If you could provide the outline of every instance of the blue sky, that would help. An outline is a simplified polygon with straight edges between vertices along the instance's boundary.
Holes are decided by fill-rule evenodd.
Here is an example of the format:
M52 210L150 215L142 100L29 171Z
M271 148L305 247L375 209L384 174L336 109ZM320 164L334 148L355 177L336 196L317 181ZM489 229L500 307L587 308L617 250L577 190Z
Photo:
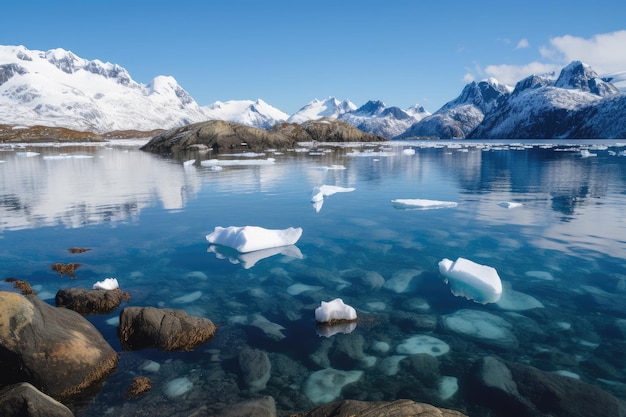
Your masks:
M432 113L457 96L469 81L492 77L511 85L528 74L556 70L576 59L589 64L600 74L626 70L626 4L622 1L573 1L527 0L523 2L485 1L474 2L401 0L315 1L180 0L176 1L67 0L58 2L21 0L4 2L0 8L0 45L23 45L32 50L66 49L85 59L116 63L127 69L135 81L146 84L157 75L171 75L202 106L218 101L260 98L290 115L313 99L331 96L360 105L371 99L381 100L389 106L407 107L419 103Z

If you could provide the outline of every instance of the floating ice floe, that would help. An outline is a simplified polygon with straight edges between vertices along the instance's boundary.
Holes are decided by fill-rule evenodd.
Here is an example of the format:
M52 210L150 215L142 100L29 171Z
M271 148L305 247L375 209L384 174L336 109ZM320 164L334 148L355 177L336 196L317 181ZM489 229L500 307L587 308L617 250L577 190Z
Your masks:
M39 153L37 152L28 151L24 152L16 152L16 156L21 157L33 157L39 155Z
M183 165L186 166L190 166L194 164L196 160L194 159L189 159L191 160L187 160L183 162Z
M400 209L414 209L425 210L429 209L452 208L457 207L458 203L454 202L446 201L442 201L422 199L395 199L391 201L394 207Z
M254 226L248 226L238 227L234 226L226 227L217 226L212 233L206 236L207 241L211 244L220 245L232 248L239 252L244 253L284 246L294 245L302 235L302 228L290 228L279 230L270 229Z
M159 371L160 369L160 364L157 362L150 360L146 360L141 367L141 370L148 372L155 373Z
M500 206L509 209L521 207L524 205L522 203L512 202L502 202L497 204Z
M244 159L222 160L215 159L203 160L200 162L201 166L207 167L218 166L235 166L258 165L271 165L275 164L275 158L269 158L265 159Z
M425 335L415 335L405 340L399 345L396 348L396 352L400 354L410 355L417 354L427 354L431 356L440 356L447 353L450 349L449 345L441 340L431 336Z
M516 348L518 345L518 341L512 331L512 325L504 319L493 314L482 311L475 310L463 309L449 315L442 316L442 321L443 327L450 331L467 336L477 341L490 345L502 348Z
M276 247L272 248L243 253L238 252L234 249L228 247L216 245L209 245L207 252L215 253L216 257L219 259L226 259L233 264L239 264L245 269L250 269L260 261L267 258L277 255L281 255L299 259L304 258L301 252L297 247L293 245Z
M93 285L92 289L113 290L119 288L119 286L118 282L116 278L107 278L102 281L99 281L94 284Z
M411 148L406 148L408 149L403 149L402 152L403 155L414 155L415 153L415 149Z
M451 292L456 296L460 296L484 304L489 303L493 303L499 300L502 294L502 283L496 270L492 267L478 264L472 261L460 257L454 262L446 258L439 262L439 271L444 276L446 281L450 286Z
M351 188L335 186L327 185L322 185L322 186L314 188L311 195L311 202L316 211L319 212L323 206L324 198L336 193L351 192L355 190L355 188Z
M586 149L582 149L581 151L580 149L580 156L584 158L589 157L594 157L598 155L595 153L591 153L590 151Z
M344 386L357 381L361 378L364 372L359 370L350 371L346 371L327 368L312 373L304 383L304 393L314 404L322 404L331 402L339 397Z
M344 303L341 298L337 298L328 302L322 301L320 307L316 308L315 313L315 318L318 323L330 323L338 321L353 321L357 319L356 309Z

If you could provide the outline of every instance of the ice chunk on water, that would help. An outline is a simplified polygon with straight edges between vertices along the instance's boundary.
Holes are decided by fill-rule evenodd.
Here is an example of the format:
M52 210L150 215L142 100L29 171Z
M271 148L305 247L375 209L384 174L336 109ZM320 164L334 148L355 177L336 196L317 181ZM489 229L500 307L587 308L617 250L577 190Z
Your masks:
M492 267L478 264L464 258L459 258L454 262L446 258L438 263L440 272L446 279L454 295L463 297L483 304L495 302L499 300L502 294L502 283L496 270Z
M215 159L203 160L199 163L204 167L221 166L235 166L258 165L271 165L275 164L275 158L269 158L265 159L241 159L221 160Z
M267 229L256 226L248 226L238 227L234 226L226 227L217 226L212 233L206 236L207 241L212 244L221 245L233 248L239 252L244 253L277 247L294 245L302 235L302 228L295 228L291 227L283 230Z
M233 264L241 264L244 269L252 268L255 264L264 259L277 255L282 255L294 258L302 259L303 255L297 247L293 245L276 247L243 253L239 252L234 249L223 246L215 245L209 245L207 252L211 252L215 254L218 259L226 259Z
M344 187L329 185L322 185L322 186L314 188L312 192L311 199L312 203L320 201L327 197L336 193L347 192L351 192L355 190L355 188L349 187Z
M394 207L400 209L416 209L425 210L429 209L452 208L457 207L458 203L449 201L444 201L421 199L395 199L391 201Z
M322 301L320 307L316 308L315 313L315 318L317 322L325 323L344 320L349 321L356 320L357 318L356 310L352 307L344 303L342 299L337 298L329 302Z
M500 206L509 209L521 207L524 205L522 203L512 202L502 202L497 204Z
M93 285L93 289L113 290L119 288L119 286L118 282L116 278L107 278L102 281L98 281Z

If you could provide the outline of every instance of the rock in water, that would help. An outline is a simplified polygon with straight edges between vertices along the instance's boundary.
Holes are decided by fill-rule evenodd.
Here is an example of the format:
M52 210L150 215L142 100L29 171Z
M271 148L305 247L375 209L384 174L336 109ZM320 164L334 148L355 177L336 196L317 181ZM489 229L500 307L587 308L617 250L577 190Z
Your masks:
M161 309L150 307L125 307L120 314L120 322L118 333L123 348L127 350L137 350L152 347L168 351L183 350L190 350L199 345L206 342L214 336L216 329L215 325L209 319L190 315L183 310Z
M11 385L0 390L0 415L5 416L38 417L75 417L69 408L38 390L29 383L23 382L22 383Z
M0 381L0 385L6 385L22 382L29 382L51 397L63 400L74 396L99 382L117 367L118 355L91 323L72 310L53 307L33 295L22 296L16 293L0 292Z
M239 354L239 363L243 376L243 381L250 390L254 392L262 390L266 388L266 385L270 377L271 365L270 361L266 353L260 350L245 348Z

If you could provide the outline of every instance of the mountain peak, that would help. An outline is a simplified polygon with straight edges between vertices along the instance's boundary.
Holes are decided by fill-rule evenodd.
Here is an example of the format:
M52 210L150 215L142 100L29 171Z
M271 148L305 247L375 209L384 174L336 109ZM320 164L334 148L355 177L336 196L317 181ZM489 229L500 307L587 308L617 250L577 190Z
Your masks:
M588 65L580 61L574 61L564 67L555 83L555 87L570 89L575 89L601 96L606 96L615 94L620 91L610 83L602 80L594 70Z

